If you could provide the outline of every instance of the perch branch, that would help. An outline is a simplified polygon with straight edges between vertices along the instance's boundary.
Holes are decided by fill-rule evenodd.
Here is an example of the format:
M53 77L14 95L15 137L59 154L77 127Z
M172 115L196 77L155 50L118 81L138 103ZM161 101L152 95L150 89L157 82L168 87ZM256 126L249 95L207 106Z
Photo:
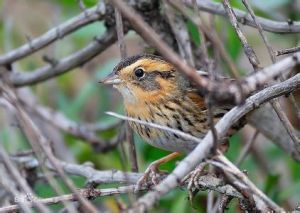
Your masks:
M29 55L56 41L56 40L61 39L65 36L86 25L94 22L100 19L102 19L105 14L105 4L100 1L98 5L89 9L77 16L67 21L52 29L40 36L34 39L32 39L27 43L1 56L0 57L0 65L9 64L13 62Z

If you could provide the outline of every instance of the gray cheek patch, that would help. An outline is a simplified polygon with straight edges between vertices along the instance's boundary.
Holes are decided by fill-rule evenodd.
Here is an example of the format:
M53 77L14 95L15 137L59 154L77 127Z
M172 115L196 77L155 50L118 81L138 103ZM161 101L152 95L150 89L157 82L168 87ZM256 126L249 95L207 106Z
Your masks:
M147 73L141 80L135 79L133 83L137 86L141 88L146 91L153 91L161 89L161 88L160 84L156 81L157 74L155 73Z

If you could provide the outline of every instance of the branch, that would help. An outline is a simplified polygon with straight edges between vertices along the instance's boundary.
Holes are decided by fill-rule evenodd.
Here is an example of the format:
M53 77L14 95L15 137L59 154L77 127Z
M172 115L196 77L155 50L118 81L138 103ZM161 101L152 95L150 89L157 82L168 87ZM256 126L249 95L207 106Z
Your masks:
M58 61L57 61L55 65L47 65L32 72L25 73L15 72L11 73L9 77L10 83L17 87L18 87L36 84L49 79L65 73L70 70L78 66L80 66L87 62L97 55L104 51L112 44L116 41L116 34L114 30L109 30L100 38L93 41L84 48Z
M237 19L231 6L228 0L223 0L222 3L232 26L233 26L241 43L242 43L244 51L249 61L255 70L257 70L259 63L258 59L254 52L254 51L247 41L247 39L241 30L238 24Z
M276 56L284 55L285 54L289 54L300 51L300 46L298 46L296 47L290 48L276 51Z
M15 114L19 122L21 127L29 141L36 155L39 156L43 154L56 169L58 173L66 185L71 191L77 195L78 199L84 208L91 212L97 212L94 206L84 198L78 194L73 183L70 178L67 177L64 172L56 157L53 155L50 144L50 141L46 139L40 130L32 120L31 118L23 108L14 90L6 84L2 83L0 88L2 95L11 105L11 107L15 109Z
M207 190L213 190L225 195L230 196L241 199L243 199L242 195L231 186L223 183L222 179L209 175L204 175L200 177L197 181L197 189L204 191ZM142 188L137 191L136 189L136 185L131 185L127 186L121 186L116 188L98 189L93 189L89 188L83 189L78 190L78 193L82 196L88 199L93 199L99 197L115 195L120 194L137 193L146 189L147 188ZM76 201L78 200L75 194L68 194L54 197L41 199L36 197L33 198L38 202L45 205L51 205L63 202L64 201ZM20 209L20 207L16 205L11 205L0 208L0 212L8 212ZM28 203L28 207L33 207L32 203ZM135 173L141 176L142 174ZM185 182L188 183L188 180ZM110 182L105 182L108 183Z
M285 22L275 21L268 19L260 17L257 17L257 21L261 25L263 30L275 33L299 33L300 31L300 22L296 21L291 22L287 21ZM219 15L226 17L227 15L224 8L221 3L219 3L207 0L197 0L197 4L200 10L206 11L206 12ZM234 9L234 12L237 17L238 21L243 24L246 25L256 28L257 27L255 23L249 14L243 11L238 9ZM193 6L193 0L184 0L184 1L188 6L192 8Z
M0 57L0 65L9 64L13 62L29 55L56 41L56 40L61 39L65 36L84 26L103 18L106 12L105 8L105 4L100 1L98 5L89 9L77 16L71 19L52 29L40 36L34 39L32 39L27 43L22 46L7 53L1 56Z
M127 172L115 171L101 171L93 169L90 165L86 164L80 165L68 163L62 161L58 161L66 173L73 175L82 176L87 178L88 183L95 183L93 184L102 183L108 184L111 183L115 183L136 184L137 180L143 175L140 173ZM203 191L208 190L213 190L222 194L236 198L243 199L242 195L231 186L227 184L225 184L223 180L214 176L210 174L201 176L197 180L194 189L198 189ZM135 189L136 185L130 185L128 186L123 186L115 188L101 189L90 189L92 188L82 189L78 190L78 193L82 196L86 198L91 199L101 196L109 196L115 194L119 194L136 193ZM31 169L38 168L40 165L37 159L33 158L31 154L23 156L12 156L11 159L16 163L25 168ZM46 205L50 205L58 203L65 201L74 201L78 200L74 194L69 194L60 196L42 199L35 197L36 201ZM20 209L16 205L13 205L0 208L0 212L4 211ZM55 168L49 163L47 163L48 168L55 171ZM187 180L182 184L186 186L189 182L189 179L185 179ZM27 204L31 207L33 206L30 203ZM140 189L145 191L145 188ZM2 160L0 157L0 163Z
M7 170L11 175L11 176L17 184L23 191L24 193L33 195L35 194L28 184L22 177L21 173L19 171L15 166L9 157L1 143L0 148L0 157L2 158L3 162L3 163L7 169ZM36 206L37 208L38 209L43 212L50 213L49 209L39 202L35 200L34 199L32 205ZM1 180L0 183L2 182Z
M61 130L71 135L80 139L84 140L92 145L95 150L99 152L105 152L109 151L113 149L118 145L120 141L123 136L121 138L117 137L109 141L105 141L101 139L97 136L96 131L99 131L95 125L91 124L81 124L69 119L62 113L53 110L45 106L42 106L34 102L32 103L25 98L24 97L20 97L21 102L27 109L40 117L46 122L48 122L52 125ZM106 130L110 127L111 128L117 127L121 123L117 123L101 129Z
M89 188L77 190L77 192L79 195L88 199L93 199L98 197L109 196L120 194L136 193L145 190L144 188L138 189L140 190L135 190L135 185L131 185L129 186L124 186L115 188L99 189L93 189ZM67 201L78 201L77 195L73 193L69 194L57 196L49 198L45 198L41 199L36 197L33 197L32 199L44 205L52 205L61 203ZM0 207L0 212L13 212L20 209L20 206L16 205L9 205L11 206ZM28 201L28 207L33 207L32 203Z

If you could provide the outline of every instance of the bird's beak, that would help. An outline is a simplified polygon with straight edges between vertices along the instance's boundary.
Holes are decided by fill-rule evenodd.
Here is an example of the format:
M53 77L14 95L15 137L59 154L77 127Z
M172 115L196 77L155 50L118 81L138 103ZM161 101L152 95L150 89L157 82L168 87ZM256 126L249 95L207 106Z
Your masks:
M116 75L113 71L112 73L108 75L108 76L103 79L99 81L99 83L108 84L116 85L121 83L121 80L118 75Z

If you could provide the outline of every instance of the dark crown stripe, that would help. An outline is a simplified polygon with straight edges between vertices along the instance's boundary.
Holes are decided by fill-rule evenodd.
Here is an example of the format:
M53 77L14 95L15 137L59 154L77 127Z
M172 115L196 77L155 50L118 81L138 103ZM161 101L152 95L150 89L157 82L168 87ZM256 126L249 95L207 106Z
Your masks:
M125 67L126 67L134 63L140 59L145 58L156 60L165 61L160 57L155 55L147 54L138 54L140 55L135 55L127 58L123 60L114 68L114 72L117 72Z

